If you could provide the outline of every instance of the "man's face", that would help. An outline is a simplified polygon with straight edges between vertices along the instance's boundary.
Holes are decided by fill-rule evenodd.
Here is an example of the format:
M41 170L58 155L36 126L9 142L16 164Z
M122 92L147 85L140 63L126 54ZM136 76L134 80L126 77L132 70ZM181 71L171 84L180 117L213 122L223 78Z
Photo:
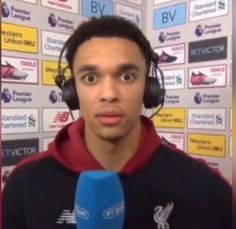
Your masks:
M145 78L146 68L145 61L137 44L129 40L115 37L111 38L99 38L95 37L83 43L76 52L73 64L73 71L76 85L76 89L79 99L80 107L80 111L85 121L85 129L87 136L100 138L104 140L113 141L121 139L134 131L140 124L140 116L143 99L145 84Z

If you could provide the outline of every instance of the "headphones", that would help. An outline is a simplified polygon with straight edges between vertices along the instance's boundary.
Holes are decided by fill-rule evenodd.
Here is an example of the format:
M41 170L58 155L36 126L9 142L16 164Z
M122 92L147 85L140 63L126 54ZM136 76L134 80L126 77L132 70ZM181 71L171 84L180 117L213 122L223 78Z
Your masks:
M149 109L151 108L160 107L156 113L162 108L164 104L165 94L166 92L164 86L164 77L163 73L158 66L159 57L158 54L152 51L151 70L150 68L151 75L146 77L146 82L145 86L144 99L143 98L145 108ZM78 96L77 95L75 86L75 82L73 77L66 79L65 75L65 71L70 67L68 66L64 68L61 65L62 61L62 57L65 50L70 42L70 37L65 43L60 53L58 61L58 73L55 78L55 83L62 91L62 99L67 105L70 110L75 110L80 109ZM161 85L157 75L157 70L159 71L161 80Z

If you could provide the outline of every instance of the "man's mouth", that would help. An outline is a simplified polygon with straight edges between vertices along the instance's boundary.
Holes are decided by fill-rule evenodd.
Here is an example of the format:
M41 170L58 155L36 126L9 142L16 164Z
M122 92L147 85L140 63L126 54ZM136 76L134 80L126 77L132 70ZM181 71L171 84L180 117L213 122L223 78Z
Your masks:
M105 112L101 112L96 116L98 120L102 125L113 126L117 125L122 121L123 117L123 115L119 113L112 111L109 111Z

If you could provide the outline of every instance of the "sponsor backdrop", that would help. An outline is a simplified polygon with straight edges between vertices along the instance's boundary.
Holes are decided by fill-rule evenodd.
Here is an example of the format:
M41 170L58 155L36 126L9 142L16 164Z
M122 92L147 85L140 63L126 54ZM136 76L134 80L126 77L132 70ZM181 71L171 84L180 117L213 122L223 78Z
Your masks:
M154 49L160 56L160 65L165 75L165 86L167 90L165 101L165 108L152 119L160 135L165 143L186 151L194 157L203 158L213 167L220 170L229 181L233 178L231 173L232 141L232 54L231 50L232 28L228 25L232 25L232 12L231 8L232 0L216 0L208 1L200 0L188 1L152 0L148 1L140 0L2 0L1 8L2 16L2 58L1 67L2 87L1 91L2 119L2 188L13 167L24 158L45 150L56 134L62 127L72 121L69 111L63 102L60 90L55 86L54 81L58 66L57 62L60 51L64 43L79 23L93 16L109 15L116 14L131 20L141 28L150 40ZM148 115L155 111L145 110L143 112ZM74 112L75 117L79 116L78 112Z
M157 130L167 144L177 147L184 150L192 156L198 158L203 159L216 170L220 170L223 175L231 182L232 180L232 125L233 120L232 113L232 0L191 0L187 1L181 0L155 0L153 1L147 1L147 24L146 33L154 48L160 57L160 67L164 71L165 79L165 86L167 91L165 101L165 107L159 114L154 117L154 122Z

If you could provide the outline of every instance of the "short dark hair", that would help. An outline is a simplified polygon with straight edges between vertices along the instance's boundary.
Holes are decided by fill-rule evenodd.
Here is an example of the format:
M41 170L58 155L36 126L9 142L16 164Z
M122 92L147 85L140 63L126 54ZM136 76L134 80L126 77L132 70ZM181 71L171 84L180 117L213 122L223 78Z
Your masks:
M127 39L136 43L140 49L141 52L145 60L147 69L146 70L148 74L152 57L152 50L151 46L149 42L137 25L126 19L116 15L111 16L102 16L99 18L92 18L89 20L82 22L77 28L68 40L68 44L66 48L66 57L69 67L72 71L73 62L75 54L79 46L86 41L94 37L118 37Z

